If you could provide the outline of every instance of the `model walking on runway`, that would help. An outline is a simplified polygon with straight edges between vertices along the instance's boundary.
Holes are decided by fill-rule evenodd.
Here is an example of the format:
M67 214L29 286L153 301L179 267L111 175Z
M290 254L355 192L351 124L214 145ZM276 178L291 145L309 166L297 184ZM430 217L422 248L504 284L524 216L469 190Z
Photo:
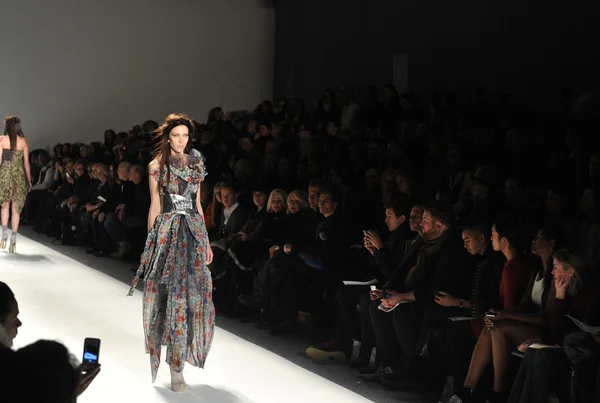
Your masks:
M139 268L134 279L130 295L141 277L145 282L143 308L143 321L146 353L150 354L152 378L155 382L161 355L161 346L167 346L166 361L170 366L172 390L181 393L186 387L182 373L185 362L203 369L213 339L214 319L214 308L212 300L212 278L207 266L212 260L213 255L210 247L200 200L200 184L206 175L203 156L195 149L186 154L193 129L192 121L185 115L173 114L156 131L157 149L154 160L149 165L151 204L148 223L149 232Z
M21 121L17 116L10 116L5 119L4 133L0 138L0 196L1 216L0 239L0 249L6 248L8 237L8 227L9 214L12 206L11 235L9 249L10 253L16 253L16 242L20 219L20 214L25 202L28 191L31 190L31 179L28 142L25 138L20 125Z

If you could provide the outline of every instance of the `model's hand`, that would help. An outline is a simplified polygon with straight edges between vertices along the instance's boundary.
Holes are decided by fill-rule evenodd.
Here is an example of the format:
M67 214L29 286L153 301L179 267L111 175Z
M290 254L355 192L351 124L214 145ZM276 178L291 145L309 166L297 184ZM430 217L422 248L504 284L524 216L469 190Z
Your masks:
M213 259L213 252L211 247L210 244L207 244L206 259L206 264L209 265L212 263Z

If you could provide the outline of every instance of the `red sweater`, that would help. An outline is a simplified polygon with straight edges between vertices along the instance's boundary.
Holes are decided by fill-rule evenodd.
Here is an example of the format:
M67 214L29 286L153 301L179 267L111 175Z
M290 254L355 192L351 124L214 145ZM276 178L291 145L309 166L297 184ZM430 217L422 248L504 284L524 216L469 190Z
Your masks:
M555 298L556 291L553 284L549 297L546 310L549 323L549 328L543 338L545 343L550 344L562 344L565 335L574 331L579 331L578 327L569 319L565 315L567 314L592 326L598 326L600 315L600 286L596 281L588 284L574 297L567 295L565 299L561 300Z
M515 309L519 304L525 290L528 286L530 276L532 271L532 267L528 265L525 261L517 257L516 257L506 262L503 268L499 294L500 296L501 309Z
M499 292L500 302L498 309L513 309L519 305L524 293L528 286L530 277L533 269L525 261L518 257L516 257L506 262L503 268ZM484 320L471 320L473 332L479 337L484 327Z

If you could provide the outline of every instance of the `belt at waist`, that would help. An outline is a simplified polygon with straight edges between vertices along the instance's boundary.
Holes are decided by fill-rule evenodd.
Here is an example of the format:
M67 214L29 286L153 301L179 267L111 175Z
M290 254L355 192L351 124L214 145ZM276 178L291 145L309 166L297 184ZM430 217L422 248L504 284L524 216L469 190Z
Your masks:
M163 201L162 206L163 213L172 213L186 215L194 215L198 214L197 206L195 202L195 196L188 198L175 194L170 194L166 193L168 194L163 194L162 201Z

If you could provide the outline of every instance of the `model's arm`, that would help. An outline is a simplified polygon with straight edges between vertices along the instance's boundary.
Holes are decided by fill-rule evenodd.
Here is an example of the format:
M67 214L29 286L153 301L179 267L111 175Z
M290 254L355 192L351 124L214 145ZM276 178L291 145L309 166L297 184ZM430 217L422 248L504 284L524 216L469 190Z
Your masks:
M158 161L154 161L149 164L148 170L150 194L151 198L151 203L149 211L148 224L148 233L152 230L155 221L161 211L161 205L159 189L159 185L157 179L153 175L153 171L158 169Z
M29 149L27 140L25 140L25 146L23 151L24 155L24 167L26 174L29 186L29 190L31 190L32 186L31 174L29 156ZM2 153L0 149L0 151L0 163L1 161L1 155Z

